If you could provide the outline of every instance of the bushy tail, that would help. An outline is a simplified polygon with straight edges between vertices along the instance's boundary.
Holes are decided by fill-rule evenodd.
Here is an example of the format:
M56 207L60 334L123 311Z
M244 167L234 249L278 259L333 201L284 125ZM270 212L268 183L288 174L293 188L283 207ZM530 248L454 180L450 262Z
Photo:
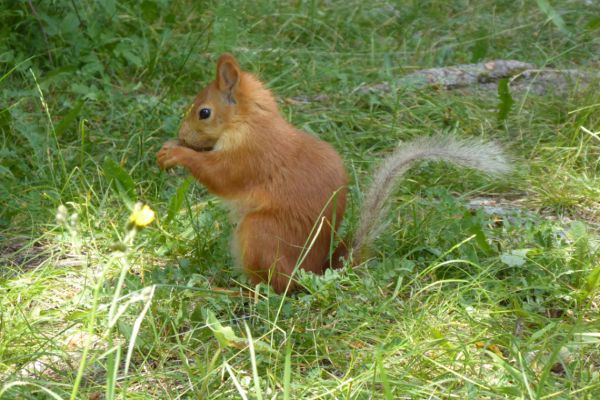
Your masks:
M497 175L509 172L511 168L500 146L496 144L475 139L461 139L445 136L435 136L431 137L423 137L403 144L384 160L376 172L372 183L365 197L360 216L359 226L355 234L352 249L356 262L363 252L364 248L379 234L382 228L382 221L387 209L387 201L395 185L404 174L410 168L417 162L424 159L447 161L463 166L473 168L488 174Z

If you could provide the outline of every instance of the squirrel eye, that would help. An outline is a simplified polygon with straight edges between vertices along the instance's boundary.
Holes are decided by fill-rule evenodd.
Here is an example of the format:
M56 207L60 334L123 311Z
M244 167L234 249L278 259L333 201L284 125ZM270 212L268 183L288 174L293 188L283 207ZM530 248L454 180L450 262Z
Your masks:
M208 108L203 108L199 110L199 118L201 119L205 119L209 118L211 114L211 110Z

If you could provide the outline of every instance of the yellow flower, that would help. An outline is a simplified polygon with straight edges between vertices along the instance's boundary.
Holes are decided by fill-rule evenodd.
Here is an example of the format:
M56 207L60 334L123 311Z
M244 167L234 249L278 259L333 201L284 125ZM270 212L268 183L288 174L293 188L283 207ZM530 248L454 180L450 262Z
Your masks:
M142 203L136 203L133 211L129 218L129 223L134 225L138 228L143 228L153 222L155 218L155 212L147 205L142 205Z

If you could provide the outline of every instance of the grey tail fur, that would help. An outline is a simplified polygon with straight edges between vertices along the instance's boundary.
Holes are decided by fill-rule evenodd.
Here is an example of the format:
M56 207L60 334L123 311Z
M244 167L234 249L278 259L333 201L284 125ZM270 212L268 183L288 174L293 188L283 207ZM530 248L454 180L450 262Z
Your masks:
M384 160L376 172L372 183L366 195L362 206L358 229L355 233L352 248L355 261L359 261L364 250L381 231L384 227L382 221L387 209L387 201L395 185L400 179L416 162L427 159L451 162L463 166L472 168L491 175L498 175L507 173L512 169L500 146L494 143L473 139L461 139L439 135L431 137L423 137L403 144Z

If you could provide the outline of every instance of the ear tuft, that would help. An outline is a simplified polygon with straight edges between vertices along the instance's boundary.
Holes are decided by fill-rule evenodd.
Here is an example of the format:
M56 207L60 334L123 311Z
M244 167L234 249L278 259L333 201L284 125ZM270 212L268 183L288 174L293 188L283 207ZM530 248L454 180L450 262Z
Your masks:
M217 75L216 80L218 89L226 94L228 99L233 100L241 76L241 72L239 64L235 58L230 53L225 53L219 57L217 64Z

